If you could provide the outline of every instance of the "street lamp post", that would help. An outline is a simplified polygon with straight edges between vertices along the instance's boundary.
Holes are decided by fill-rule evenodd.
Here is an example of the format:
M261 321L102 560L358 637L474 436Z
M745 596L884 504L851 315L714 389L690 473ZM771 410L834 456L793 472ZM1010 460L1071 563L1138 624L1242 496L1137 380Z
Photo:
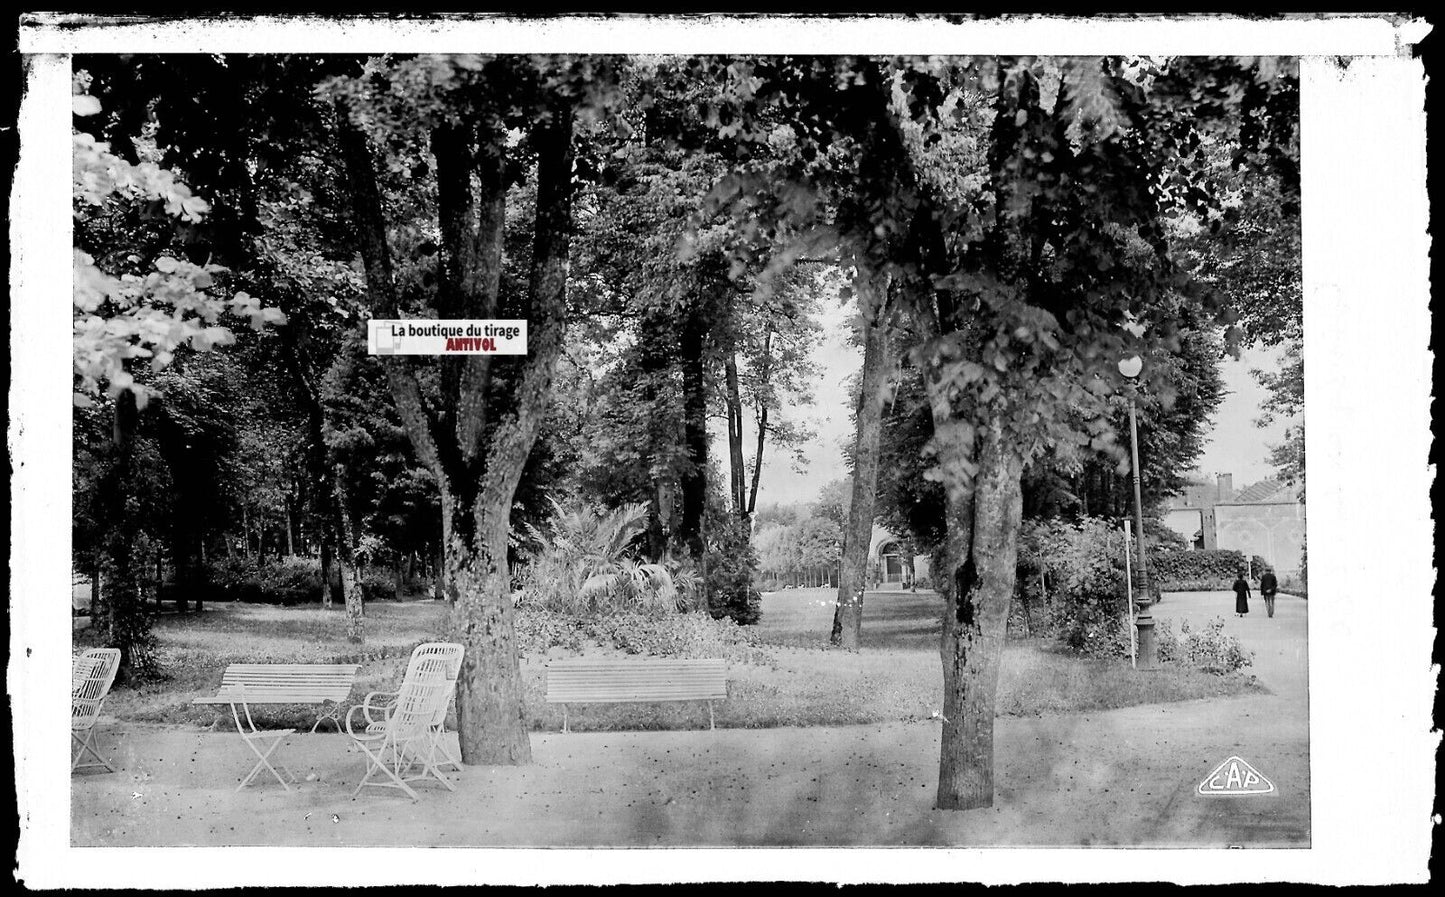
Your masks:
M1138 649L1137 668L1144 670L1156 669L1158 662L1154 620L1151 613L1152 596L1149 591L1143 521L1135 394L1137 390L1137 379L1142 370L1142 360L1137 355L1119 361L1118 370L1130 381L1129 408L1136 538L1140 587L1135 593L1138 613L1135 619Z

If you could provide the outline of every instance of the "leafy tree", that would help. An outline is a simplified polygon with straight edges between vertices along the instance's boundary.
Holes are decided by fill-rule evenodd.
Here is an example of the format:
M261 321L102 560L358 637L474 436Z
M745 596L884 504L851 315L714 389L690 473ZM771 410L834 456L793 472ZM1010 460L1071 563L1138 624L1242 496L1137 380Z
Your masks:
M857 158L886 161L869 232L849 229L872 271L887 273L911 329L910 356L920 370L933 422L930 477L943 485L947 526L934 577L946 600L942 649L946 701L937 806L954 810L991 804L993 697L1007 611L1014 588L1024 469L1037 459L1119 449L1108 419L1110 399L1122 385L1113 364L1125 354L1153 355L1178 350L1178 328L1162 298L1191 287L1170 259L1165 220L1177 210L1208 209L1211 199L1186 148L1191 134L1248 123L1247 148L1274 144L1270 100L1290 71L1229 61L1161 67L1139 59L954 59L926 60L761 61L732 67L736 106L786 108L799 123L792 137L818 157L843 137L872 151ZM1145 368L1151 387L1162 389L1158 372ZM1245 116L1231 86L1244 86ZM743 118L746 132L766 114ZM788 194L763 183L768 195Z
M521 361L482 355L440 360L431 370L396 357L385 364L390 393L418 457L432 474L441 495L448 589L454 600L452 629L468 648L459 686L459 727L463 759L469 763L527 763L531 757L523 717L508 560L511 505L548 406L566 327L568 258L572 217L574 138L580 114L583 130L605 127L616 84L615 64L606 59L457 56L370 60L362 76L333 80L326 88L335 105L338 148L348 179L350 217L364 264L368 307L375 316L402 317L408 309L450 318L526 317L529 321L529 355ZM503 293L503 262L510 183L523 180L535 182L526 282ZM438 252L425 248L425 237L387 212L415 201L419 171L435 191Z
M245 318L255 330L284 321L284 315L240 290L227 300L211 293L226 269L216 264L197 264L176 256L166 219L199 222L211 208L168 171L149 158L124 159L87 131L74 132L73 194L76 208L76 247L74 253L74 361L76 406L87 407L103 392L112 405L114 449L99 483L103 518L109 523L104 540L110 642L121 651L120 676L144 675L156 670L149 619L141 601L139 561L142 541L143 484L136 436L140 413L157 390L143 378L163 371L184 351L204 351L236 341L233 333L219 322L224 314ZM88 93L92 78L81 69L74 78L73 112L82 119L100 113L100 101ZM149 203L159 206L163 220L146 222L144 209ZM144 372L137 370L136 360L149 360Z

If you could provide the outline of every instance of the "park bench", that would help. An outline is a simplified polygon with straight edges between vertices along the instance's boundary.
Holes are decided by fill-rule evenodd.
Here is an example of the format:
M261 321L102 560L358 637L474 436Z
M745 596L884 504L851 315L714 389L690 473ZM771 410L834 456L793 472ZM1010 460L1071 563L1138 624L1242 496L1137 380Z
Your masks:
M311 704L322 705L311 731L315 731L322 720L332 719L340 729L340 705L350 694L360 664L284 664L237 663L227 666L217 696L194 699L196 704Z
M359 664L271 664L235 663L225 669L218 695L193 699L194 704L226 704L231 708L237 731L258 758L257 764L238 786L238 790L249 784L262 769L268 769L288 791L287 781L270 762L271 755L286 737L294 733L293 729L259 730L252 719L250 706L254 704L322 704L312 730L313 734L323 719L331 719L341 728L340 708L350 694ZM246 719L243 727L242 710Z
M563 732L569 731L567 705L571 703L605 703L685 701L707 701L710 728L715 728L712 701L727 698L725 660L719 659L619 658L572 658L549 662L546 667L547 702L563 704Z

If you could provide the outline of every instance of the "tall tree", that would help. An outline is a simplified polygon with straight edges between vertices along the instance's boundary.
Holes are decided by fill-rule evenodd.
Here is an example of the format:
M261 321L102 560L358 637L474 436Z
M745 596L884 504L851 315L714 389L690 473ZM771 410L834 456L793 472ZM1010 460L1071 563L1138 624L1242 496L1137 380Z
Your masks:
M566 327L568 252L572 220L574 134L579 109L595 116L605 109L616 81L611 60L587 58L420 57L412 60L372 60L361 78L332 81L340 155L348 177L351 217L365 269L369 308L377 316L404 317L406 310L393 241L389 226L385 188L413 182L412 172L430 169L434 176L439 256L434 289L413 292L414 306L448 318L492 318L509 311L529 320L528 356L515 368L486 354L440 361L436 392L429 396L421 370L404 357L386 360L391 394L417 455L432 473L441 494L448 586L453 601L452 630L468 648L458 688L459 729L463 761L470 763L527 763L531 755L525 727L511 597L508 543L512 502L545 414ZM514 298L502 295L503 255L509 184L529 170L536 186L526 283ZM518 131L525 140L514 148L508 134Z

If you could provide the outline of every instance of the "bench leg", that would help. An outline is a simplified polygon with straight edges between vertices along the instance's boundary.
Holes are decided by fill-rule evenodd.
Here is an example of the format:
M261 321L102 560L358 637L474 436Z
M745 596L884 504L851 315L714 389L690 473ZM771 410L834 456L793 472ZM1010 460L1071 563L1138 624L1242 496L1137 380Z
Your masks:
M316 720L310 733L314 734L322 721L329 719L334 723L338 732L342 731L342 724L340 712L341 702L330 702L319 712Z
M283 786L285 790L289 791L290 787L287 781L270 762L269 758L285 739L286 735L281 735L274 738L264 751L257 747L256 741L270 736L263 735L259 737L253 736L243 736L247 744L258 757L258 762L252 770L242 781L236 790L239 791L251 783L260 771L264 768L270 771Z
M567 704L563 703L562 705L563 715L563 723L562 732L566 734L569 730L568 725L568 717Z
M707 705L709 713L710 729L715 730L715 723L713 705L712 701L708 701Z

